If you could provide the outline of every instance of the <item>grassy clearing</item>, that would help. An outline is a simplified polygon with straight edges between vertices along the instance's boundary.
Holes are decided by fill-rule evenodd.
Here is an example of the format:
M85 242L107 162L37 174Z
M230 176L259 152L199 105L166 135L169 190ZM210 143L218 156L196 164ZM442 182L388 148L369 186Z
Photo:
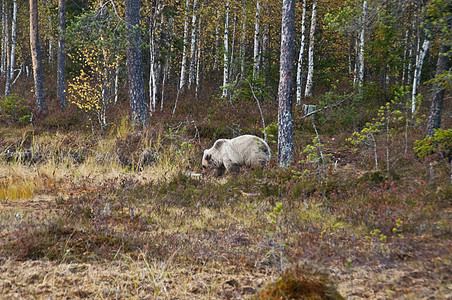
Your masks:
M0 161L0 267L0 289L3 295L12 295L20 289L28 297L154 298L163 299L238 299L276 295L289 286L302 286L306 279L312 287L320 287L318 280L327 283L328 288L336 286L342 297L402 297L411 287L410 294L444 297L450 286L450 226L452 189L449 180L450 167L444 158L419 159L410 154L396 159L391 174L372 169L373 158L340 146L345 142L326 136L322 139L327 160L324 169L318 158L305 151L313 138L310 132L298 131L295 162L289 169L280 170L272 163L268 169L243 170L240 175L217 178L191 176L199 171L202 152L213 140L194 138L194 132L173 126L137 133L124 121L99 138L82 132L33 133L29 128L15 129L1 140L2 151L33 151L33 160ZM305 262L308 277L298 266ZM278 272L283 269L288 271L278 279ZM270 282L276 282L277 289L271 287ZM141 159L146 151L149 160ZM279 202L281 210L275 213ZM415 271L418 277L409 277Z

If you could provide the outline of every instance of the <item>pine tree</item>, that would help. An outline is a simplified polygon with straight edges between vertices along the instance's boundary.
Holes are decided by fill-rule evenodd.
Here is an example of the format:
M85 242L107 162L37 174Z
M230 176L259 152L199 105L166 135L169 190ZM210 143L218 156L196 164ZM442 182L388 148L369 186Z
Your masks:
M289 165L293 158L293 128L292 105L292 97L291 93L292 83L294 34L295 4L295 0L283 0L282 13L281 45L280 68L280 78L278 92L279 103L278 114L278 165L281 167L285 167Z

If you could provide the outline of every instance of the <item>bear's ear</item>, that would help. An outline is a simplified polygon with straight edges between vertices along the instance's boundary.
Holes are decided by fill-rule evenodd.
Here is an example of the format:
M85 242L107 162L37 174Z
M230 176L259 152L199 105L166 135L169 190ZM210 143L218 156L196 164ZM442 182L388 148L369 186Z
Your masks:
M221 148L225 141L226 140L220 139L222 140L217 140L214 145L214 148L218 150Z
M211 154L207 154L205 157L206 160L209 161L211 160Z

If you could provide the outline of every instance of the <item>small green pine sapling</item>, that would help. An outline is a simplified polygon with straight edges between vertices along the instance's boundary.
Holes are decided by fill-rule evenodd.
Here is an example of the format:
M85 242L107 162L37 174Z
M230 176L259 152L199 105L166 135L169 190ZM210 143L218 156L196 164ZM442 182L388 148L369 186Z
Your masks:
M284 249L282 229L281 219L282 207L282 203L280 202L273 208L273 212L269 213L270 223L272 224L267 225L265 231L266 234L269 239L270 249L266 254L266 256L271 256L275 259L275 263L278 267L280 274L284 269ZM279 255L279 264L277 259L277 255Z

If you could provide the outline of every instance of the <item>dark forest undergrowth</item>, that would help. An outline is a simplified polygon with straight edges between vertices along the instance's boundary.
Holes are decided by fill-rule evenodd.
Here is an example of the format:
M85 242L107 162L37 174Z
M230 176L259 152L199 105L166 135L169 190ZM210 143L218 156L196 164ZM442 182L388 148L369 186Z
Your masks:
M426 157L417 157L413 150L415 140L424 139L425 120L409 127L406 138L403 125L395 125L389 133L382 131L375 134L379 164L375 169L375 151L364 143L354 147L347 141L355 130L360 131L372 117L367 105L378 107L379 102L364 105L365 100L345 100L339 105L318 114L314 120L318 137L309 118L303 118L300 108L295 109L295 160L289 168L281 169L276 166L275 124L277 113L277 100L263 102L262 106L273 157L269 167L262 169L242 169L240 174L214 178L208 174L200 176L202 151L219 138L231 138L240 134L254 134L263 137L261 118L255 100L233 100L208 97L209 91L205 86L204 97L182 97L174 116L170 115L174 102L164 103L164 111L152 114L150 127L143 131L134 130L127 118L128 104L110 111L111 125L103 132L83 114L70 107L64 114L52 107L47 118L32 125L1 124L0 137L0 298L84 298L231 299L279 297L337 299L373 298L444 299L452 296L451 263L451 201L452 197L450 149L441 149ZM316 99L327 105L345 98ZM443 128L451 128L450 119L444 118Z

